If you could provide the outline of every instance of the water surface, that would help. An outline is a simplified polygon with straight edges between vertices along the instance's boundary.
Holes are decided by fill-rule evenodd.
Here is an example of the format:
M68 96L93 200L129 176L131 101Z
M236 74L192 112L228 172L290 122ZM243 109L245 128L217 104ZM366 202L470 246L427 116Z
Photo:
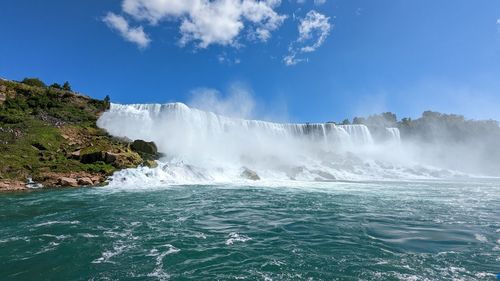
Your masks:
M292 187L276 186L169 186L154 188L109 188L53 190L13 194L0 194L0 274L2 280L287 280L495 280L500 268L500 180L470 180L466 182L392 182L296 184Z

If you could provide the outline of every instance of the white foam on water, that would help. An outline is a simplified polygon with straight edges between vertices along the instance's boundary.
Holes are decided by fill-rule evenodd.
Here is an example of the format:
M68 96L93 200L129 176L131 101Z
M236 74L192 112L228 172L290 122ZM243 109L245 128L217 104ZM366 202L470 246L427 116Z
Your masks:
M474 236L477 241L485 243L489 241L488 240L484 235L476 233L475 235L474 233Z
M177 248L172 245L168 244L164 245L159 249L157 248L152 249L148 255L149 256L155 257L156 260L155 265L156 265L154 270L146 276L156 278L159 280L167 280L171 277L170 276L167 272L165 272L163 268L164 266L164 261L163 263L164 258L168 255L174 254L180 251L181 250ZM167 248L164 251L163 248Z
M78 224L81 222L79 221L47 221L49 222L45 222L34 225L34 227L41 227L48 226L56 224L66 224L71 225Z
M126 245L117 245L113 246L113 249L104 251L101 256L101 257L96 259L91 263L113 263L109 260L112 258L118 255L119 255L125 251L127 247Z
M231 232L229 235L229 237L226 241L225 244L229 246L229 245L233 245L235 242L239 242L243 243L248 241L252 239L251 238L245 235L240 234L235 232Z

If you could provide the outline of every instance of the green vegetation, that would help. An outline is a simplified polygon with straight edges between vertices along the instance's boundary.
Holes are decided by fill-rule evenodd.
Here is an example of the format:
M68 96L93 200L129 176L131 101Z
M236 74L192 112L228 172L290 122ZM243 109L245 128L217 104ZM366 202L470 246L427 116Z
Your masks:
M63 84L62 89L66 91L70 91L72 90L70 85L68 81L67 81Z
M37 78L26 78L24 79L23 79L22 83L30 86L39 87L46 87L46 84L44 82Z
M145 162L138 153L131 150L127 142L112 137L96 126L97 117L109 107L110 101L109 96L103 101L76 94L70 91L71 87L68 82L61 86L53 84L48 88L43 82L36 78L27 78L21 83L0 80L0 180L13 180L24 181L30 177L42 183L55 174L61 174L84 173L90 175L99 175L103 178L118 169L137 166ZM82 161L86 154L99 152L103 156L93 161Z

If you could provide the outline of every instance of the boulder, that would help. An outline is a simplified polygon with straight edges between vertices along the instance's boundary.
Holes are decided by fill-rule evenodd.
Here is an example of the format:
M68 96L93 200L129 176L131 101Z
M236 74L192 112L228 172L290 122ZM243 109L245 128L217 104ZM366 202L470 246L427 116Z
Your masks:
M105 159L105 153L101 151L97 151L99 152L95 152L84 154L82 154L79 161L85 164L91 164L97 162L106 160Z
M244 169L242 173L241 172L241 177L251 180L258 181L256 180L260 180L260 178L256 172L245 167L244 168Z
M77 187L78 185L78 183L76 179L66 177L62 177L58 179L58 183L62 186L73 187Z
M80 178L78 179L78 183L79 185L88 186L93 185L93 183L92 179L91 179L87 177L82 177L84 178Z
M105 155L104 162L108 164L113 164L118 159L119 155L119 154L108 152L106 152Z
M152 160L145 160L143 164L145 166L150 168L154 168L158 167L158 165L156 161Z
M156 144L153 142L147 142L143 140L135 140L130 146L132 150L139 153L140 154L146 154L154 156L158 155L158 150Z

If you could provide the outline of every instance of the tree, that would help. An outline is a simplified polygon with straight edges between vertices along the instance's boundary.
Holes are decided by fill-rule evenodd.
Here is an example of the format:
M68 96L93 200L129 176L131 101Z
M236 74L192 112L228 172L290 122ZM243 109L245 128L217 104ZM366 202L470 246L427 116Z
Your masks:
M72 91L71 87L68 81L66 81L63 85L63 87L62 85L63 90L68 91Z
M353 124L364 124L365 122L365 118L361 117L354 117L353 122Z
M110 107L110 99L109 95L106 95L103 101L104 103L104 107L105 109L109 109Z
M342 121L342 125L350 125L351 124L349 119L345 119Z
M52 83L54 84L50 85L51 88L60 89L62 89L62 86L61 85L57 83Z
M46 84L44 82L37 78L24 78L22 81L22 83L30 86L39 87L46 87Z
M384 120L390 124L396 124L397 122L397 118L396 114L395 114L391 112L386 112L381 114Z

